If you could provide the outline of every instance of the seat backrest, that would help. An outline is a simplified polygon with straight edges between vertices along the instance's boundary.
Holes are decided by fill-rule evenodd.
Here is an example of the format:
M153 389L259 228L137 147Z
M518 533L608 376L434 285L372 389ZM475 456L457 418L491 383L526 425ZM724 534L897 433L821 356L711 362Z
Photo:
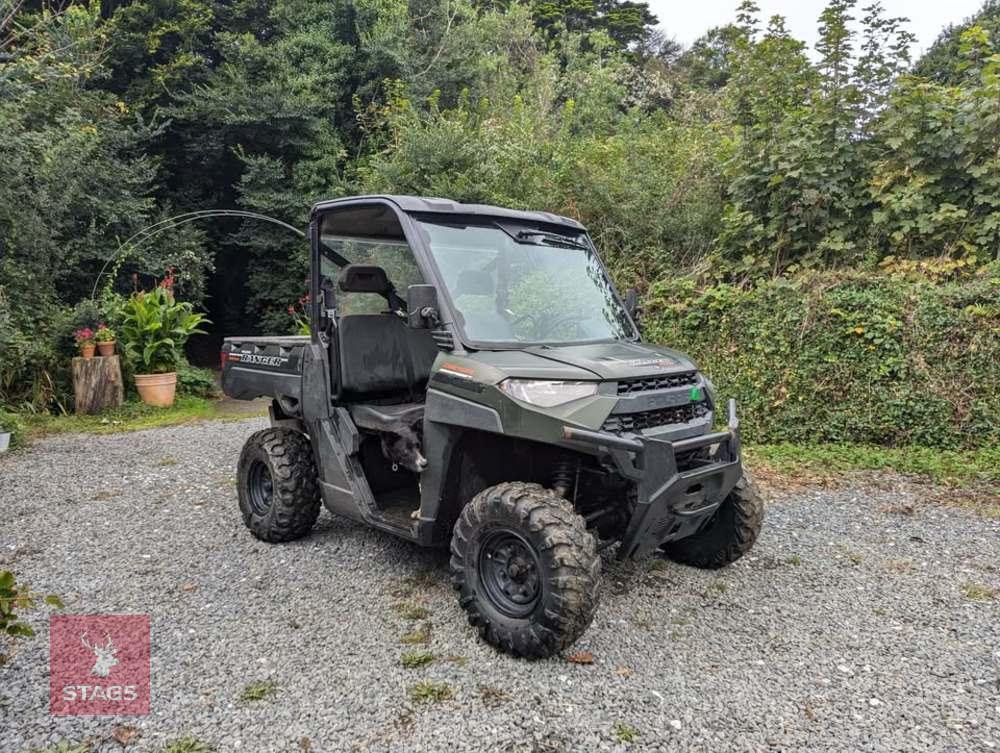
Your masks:
M396 314L357 314L341 317L338 321L337 335L339 359L339 398L344 401L398 398L402 400L411 400L424 390L438 350L428 330L411 330Z

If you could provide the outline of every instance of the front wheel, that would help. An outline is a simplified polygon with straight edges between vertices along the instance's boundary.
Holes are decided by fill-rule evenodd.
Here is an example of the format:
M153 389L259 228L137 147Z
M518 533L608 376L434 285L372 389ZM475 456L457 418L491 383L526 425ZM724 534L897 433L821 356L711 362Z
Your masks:
M749 472L745 471L743 475L707 524L695 535L665 544L661 550L668 558L679 563L707 569L717 569L736 561L752 548L760 532L764 514L764 507Z
M452 581L470 621L485 641L514 656L533 658L549 657L573 643L589 626L598 603L600 561L593 537L587 531L584 521L563 498L537 484L508 481L480 492L465 506L452 534L450 566Z
M239 504L244 522L256 538L269 542L285 542L301 538L308 534L319 515L320 501L317 473L309 440L302 434L286 428L273 428L256 432L247 439L240 457L237 472L237 484Z

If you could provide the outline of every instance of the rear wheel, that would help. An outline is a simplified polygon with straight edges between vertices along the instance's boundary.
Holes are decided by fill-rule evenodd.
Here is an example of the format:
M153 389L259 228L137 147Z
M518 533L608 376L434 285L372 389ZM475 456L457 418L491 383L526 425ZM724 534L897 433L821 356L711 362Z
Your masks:
M600 562L593 537L587 532L584 521L559 495L536 484L512 482L492 486L477 495L465 506L452 534L450 565L452 580L469 620L487 642L517 657L545 658L569 646L588 628L597 606Z
M309 533L319 514L320 504L317 474L309 441L303 434L282 427L258 431L248 439L241 453L237 474L239 504L244 523L257 538L270 542L284 542L301 538Z
M662 548L663 553L670 559L679 563L707 569L718 569L735 561L752 549L763 522L764 508L750 474L744 470L744 474L708 523L695 535L665 544Z

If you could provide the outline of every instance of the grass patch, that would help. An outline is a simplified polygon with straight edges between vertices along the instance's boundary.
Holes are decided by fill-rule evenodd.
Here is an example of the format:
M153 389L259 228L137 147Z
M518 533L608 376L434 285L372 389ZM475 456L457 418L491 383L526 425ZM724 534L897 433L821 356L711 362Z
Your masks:
M802 558L796 554L791 556L786 559L786 564L797 567L802 565Z
M992 447L975 450L946 450L916 446L892 448L865 445L839 444L807 445L790 443L746 446L749 467L783 476L803 476L810 480L828 478L838 473L861 470L890 470L924 477L937 483L953 486L961 486L977 482L994 482L1000 480L1000 448Z
M278 690L278 685L274 681L266 680L264 681L257 681L250 683L243 688L239 697L240 701L247 702L254 702L266 699L276 694Z
M638 740L639 734L635 728L623 722L616 722L613 726L613 731L616 737L620 742L627 743L632 743Z
M454 694L452 689L447 683L425 682L421 682L410 687L408 694L411 700L417 703L435 703L444 701L452 698Z
M431 639L431 629L430 624L426 623L424 625L406 633L401 636L400 642L406 645L413 645L428 644Z
M422 667L436 660L434 654L427 652L415 651L404 653L401 657L400 662L403 667L410 669Z
M997 589L981 584L966 582L960 587L963 594L967 599L975 601L994 601L997 597Z
M212 753L214 747L210 744L190 736L188 736L172 741L160 749L160 753Z
M179 396L171 408L160 408L149 406L139 401L128 401L118 408L99 415L78 415L21 414L29 439L62 433L94 433L99 434L125 432L158 427L171 426L204 420L237 420L254 416L254 412L242 413L220 410L221 402L193 396Z

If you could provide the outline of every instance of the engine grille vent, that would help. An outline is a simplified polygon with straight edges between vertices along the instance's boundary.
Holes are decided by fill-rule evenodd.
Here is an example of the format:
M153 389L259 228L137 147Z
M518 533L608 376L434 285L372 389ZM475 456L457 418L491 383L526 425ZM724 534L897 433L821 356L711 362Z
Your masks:
M687 422L705 416L708 412L708 407L703 403L685 405L635 413L619 414L613 414L607 418L601 428L605 431L615 433L636 432L643 429Z
M685 373L625 380L618 382L617 393L622 395L693 385L697 383L697 376L696 372Z

